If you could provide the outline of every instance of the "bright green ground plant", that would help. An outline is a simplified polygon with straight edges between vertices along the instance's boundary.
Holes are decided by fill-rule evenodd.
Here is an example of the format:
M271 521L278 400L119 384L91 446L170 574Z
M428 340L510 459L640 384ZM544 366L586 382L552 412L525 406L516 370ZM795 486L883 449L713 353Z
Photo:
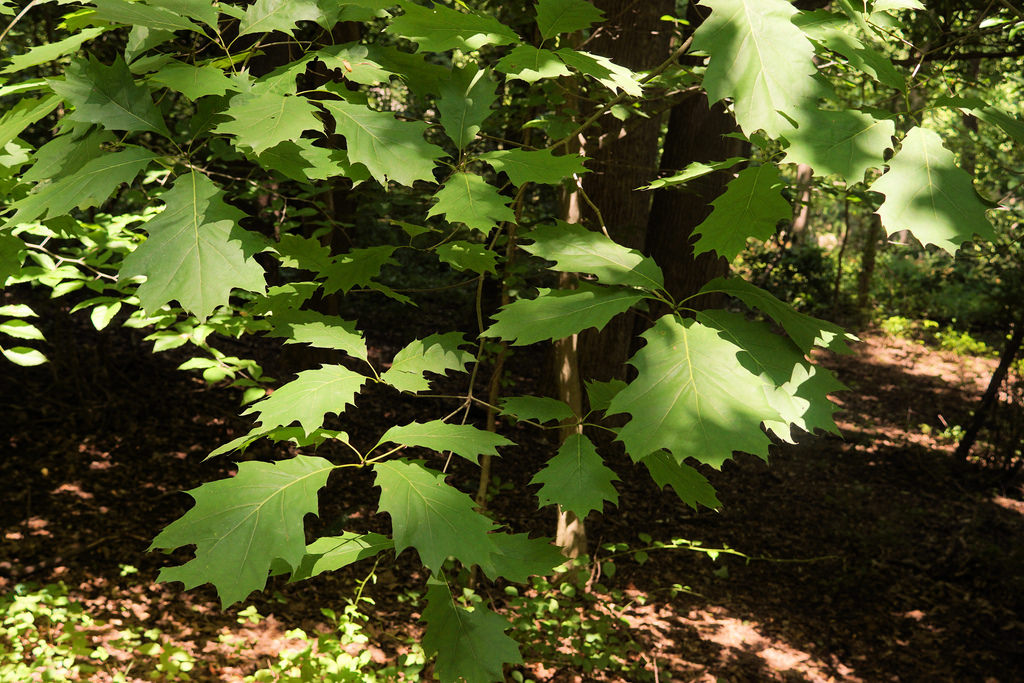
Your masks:
M906 104L907 80L884 53L895 14L919 3L889 0L877 13L863 3L837 2L837 13L799 11L785 0L704 0L705 22L652 72L638 74L575 46L603 19L587 0L539 0L533 6L491 11L460 2L428 6L407 0L257 0L253 4L183 0L96 0L80 3L32 3L13 19L4 39L2 67L0 280L93 292L82 303L100 324L130 310L129 323L148 328L158 349L193 342L202 354L186 365L214 380L234 379L256 399L265 379L255 364L214 351L213 338L253 333L344 355L344 362L314 363L248 409L253 431L213 452L226 455L262 438L296 443L301 454L275 462L241 461L237 475L193 489L194 507L155 536L153 549L195 548L193 560L162 570L160 580L215 586L225 607L265 587L270 572L301 580L363 560L413 550L428 575L422 646L440 680L498 681L522 657L507 620L483 602L465 603L449 569L475 566L483 580L515 584L550 574L564 559L548 539L509 532L446 479L447 461L514 453L511 439L468 423L474 405L539 428L600 426L650 472L653 490L669 486L689 505L720 506L698 466L719 467L738 450L766 457L772 439L793 440L793 429L836 431L828 395L842 384L808 359L814 347L843 351L849 338L838 326L812 318L738 277L715 279L702 291L723 293L737 310L695 310L673 296L656 259L616 243L596 226L552 219L554 198L590 170L586 156L566 153L579 132L630 103L658 97L664 82L686 83L731 106L743 135L764 150L734 178L698 232L697 250L735 259L749 238L766 239L791 212L777 165L803 163L845 187L863 184L869 170L887 231L909 230L921 241L951 252L968 239L993 235L983 203L937 132L918 125L920 111L844 107L829 82L853 71ZM593 383L582 411L548 397L515 397L493 406L484 359L498 357L502 348L569 338L629 310L662 311L642 335L629 383ZM414 257L461 272L475 293L474 326L425 333L383 363L370 354L357 320L326 313L321 301L385 295L415 310L415 295L385 284L382 273ZM582 518L617 501L616 474L581 429L535 473L533 490L518 493L524 506L559 506ZM303 522L331 477L352 469L370 469L391 529L384 535L355 528L307 542ZM370 384L435 403L440 419L392 424L372 444L356 445L333 426ZM396 230L377 230L377 242L344 239L361 218L335 220L338 199L373 195L376 207L402 214ZM42 362L31 310L4 307L3 353L16 363ZM521 99L537 105L529 144L491 134ZM482 303L487 278L508 282L511 299L487 321ZM433 395L436 375L463 376L461 394ZM32 12L47 12L57 29L46 39L33 34ZM1021 122L986 107L984 120L1019 135ZM516 280L523 258L543 269L535 288ZM581 94L592 107L583 114L564 101L566 91ZM341 446L331 460L311 452L328 438ZM685 51L704 57L700 66L681 66ZM426 460L407 458L411 446L434 453ZM111 213L100 233L94 229L98 209ZM941 106L970 109L978 103L951 100ZM619 427L600 425L604 415L617 416Z

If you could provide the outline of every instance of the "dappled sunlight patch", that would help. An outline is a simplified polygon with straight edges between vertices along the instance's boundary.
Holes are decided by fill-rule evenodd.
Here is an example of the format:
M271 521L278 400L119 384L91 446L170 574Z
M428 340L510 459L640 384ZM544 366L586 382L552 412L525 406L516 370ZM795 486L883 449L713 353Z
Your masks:
M1024 515L1024 501L1014 499L1004 496L996 496L992 498L992 502L1003 508L1019 514Z

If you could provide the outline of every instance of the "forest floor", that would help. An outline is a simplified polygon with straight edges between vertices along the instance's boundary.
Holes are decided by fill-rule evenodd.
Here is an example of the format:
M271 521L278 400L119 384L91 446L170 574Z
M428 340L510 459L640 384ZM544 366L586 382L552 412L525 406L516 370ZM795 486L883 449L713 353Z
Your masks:
M652 550L643 564L628 553L603 566L601 606L608 629L596 647L632 660L633 671L586 672L566 655L519 671L537 681L643 680L666 681L1020 681L1024 679L1024 508L1020 485L1001 482L982 467L955 466L952 443L940 434L946 425L965 424L994 366L994 361L952 355L867 330L852 355L821 358L851 390L840 394L837 419L845 438L805 435L798 444L774 446L770 464L743 455L710 476L724 506L720 512L689 509L668 491L656 496L645 474L622 459L613 463L622 478L619 504L587 520L592 549L618 542L640 549L639 530L664 543L681 536L713 548L729 547L747 556L721 555L715 560L687 549ZM169 556L145 552L155 532L187 510L191 499L179 492L231 473L230 459L203 460L210 450L245 430L234 391L207 385L176 369L173 353L153 357L134 331L95 332L66 320L47 330L53 363L34 370L0 366L0 595L20 584L64 583L71 597L111 628L159 629L159 640L180 647L196 660L191 680L237 681L301 642L287 636L292 627L316 633L330 628L320 608L342 609L356 582L372 570L365 562L297 585L273 577L266 593L249 598L262 618L239 616L240 604L222 612L210 585L182 593L180 584L156 584L158 569L188 559L188 548ZM379 565L364 593L375 600L366 629L375 661L395 657L416 634L422 578L409 552ZM367 507L368 477L330 483L316 530L387 528L387 520ZM523 498L499 493L491 505L514 530L551 535L554 513L513 507ZM125 681L143 673L134 653L112 644L109 659L89 680L107 680L119 669ZM523 457L496 460L496 473L514 488L525 487L530 473L515 468ZM415 416L416 404L393 400L377 412L398 421ZM353 439L372 440L381 428L369 422L345 425ZM453 479L469 488L475 473L467 467L453 471ZM500 590L480 589L500 609L505 596ZM384 341L374 350L384 358L395 351ZM391 400L371 394L360 402Z

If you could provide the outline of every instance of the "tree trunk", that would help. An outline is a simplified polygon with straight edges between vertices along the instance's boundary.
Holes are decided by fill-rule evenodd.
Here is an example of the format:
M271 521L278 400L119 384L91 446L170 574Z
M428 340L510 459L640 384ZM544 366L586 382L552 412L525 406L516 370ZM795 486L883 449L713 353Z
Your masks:
M694 230L711 212L710 203L722 193L733 175L727 171L719 171L690 182L684 190L663 189L655 193L647 231L647 251L658 263L664 272L668 291L677 301L693 295L709 280L728 273L728 262L711 252L695 256L693 252ZM709 107L706 96L702 94L677 104L671 111L661 164L662 170L675 172L695 161L715 161L746 154L748 145L742 141L722 136L736 130L736 123L720 103ZM715 295L690 301L689 308L699 308L717 305L721 296Z
M813 170L808 164L799 164L797 168L796 184L797 202L794 216L790 229L790 246L795 246L806 243L809 223Z
M593 171L582 177L583 188L592 207L584 201L583 216L591 229L606 230L608 235L618 243L640 250L644 249L650 210L650 195L634 189L653 180L656 175L659 147L660 121L657 115L645 120L634 116L622 122L610 115L600 120L600 125L585 133L584 154L591 159L587 165ZM634 70L651 69L668 57L672 32L670 24L661 20L661 16L673 13L674 3L667 0L596 0L595 5L604 11L607 20L583 47L587 51L608 57L614 62ZM589 329L581 335L578 350L583 377L606 380L624 375L634 331L634 314L626 313L615 318L599 333Z
M868 219L868 228L863 247L861 261L861 269L858 275L857 309L859 316L867 318L869 314L871 285L875 268L878 243L884 234L880 218L873 212Z

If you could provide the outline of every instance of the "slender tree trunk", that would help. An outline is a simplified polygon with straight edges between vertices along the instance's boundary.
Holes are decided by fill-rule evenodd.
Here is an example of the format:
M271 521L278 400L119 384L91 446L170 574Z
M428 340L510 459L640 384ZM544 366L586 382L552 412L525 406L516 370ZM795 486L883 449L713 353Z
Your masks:
M1024 318L1017 320L1014 325L1012 334L1005 344L999 363L991 378L987 388L978 407L973 414L971 422L958 445L955 456L961 463L966 461L981 429L984 425L997 398L999 389L1006 377L1010 366L1017 355L1024 340Z
M797 168L796 185L797 202L790 230L790 237L791 247L806 243L809 224L813 170L808 164L799 164Z
M875 268L878 244L884 234L880 219L877 214L873 213L869 216L867 234L865 235L861 258L861 267L858 277L858 284L856 305L858 313L861 317L867 317L870 312L870 290Z

